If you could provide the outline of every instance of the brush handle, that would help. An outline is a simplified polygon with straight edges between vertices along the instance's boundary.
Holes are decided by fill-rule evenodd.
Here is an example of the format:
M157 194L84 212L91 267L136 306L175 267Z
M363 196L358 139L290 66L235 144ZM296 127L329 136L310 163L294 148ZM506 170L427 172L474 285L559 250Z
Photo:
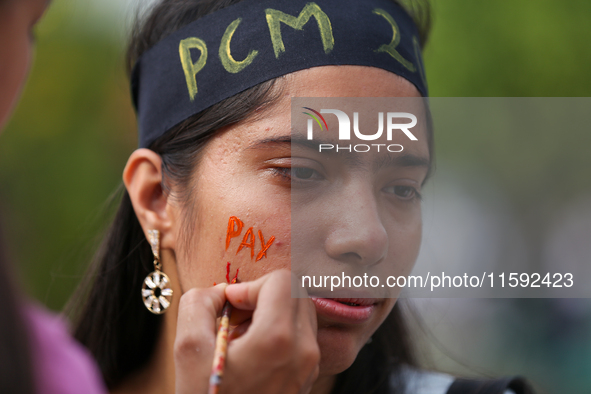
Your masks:
M223 308L219 329L217 333L215 350L211 375L210 374L209 389L209 394L218 394L219 388L223 375L227 350L229 327L229 321L232 309L231 305L227 300Z

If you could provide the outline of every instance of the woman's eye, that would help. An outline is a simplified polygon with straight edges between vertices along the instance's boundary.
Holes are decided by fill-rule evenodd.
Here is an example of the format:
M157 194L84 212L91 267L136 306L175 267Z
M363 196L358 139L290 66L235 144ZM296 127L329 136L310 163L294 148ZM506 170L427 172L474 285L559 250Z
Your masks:
M292 177L292 178L301 179L309 179L313 177L316 172L316 171L310 168L300 167L293 167L291 171Z
M322 175L317 171L313 169L306 167L278 167L273 169L275 173L283 178L292 182L296 182L301 181L303 182L311 180L319 180L323 179Z
M399 198L403 200L411 200L415 198L422 198L418 192L414 187L408 186L399 185L397 186L393 186L386 188L387 192L395 195Z

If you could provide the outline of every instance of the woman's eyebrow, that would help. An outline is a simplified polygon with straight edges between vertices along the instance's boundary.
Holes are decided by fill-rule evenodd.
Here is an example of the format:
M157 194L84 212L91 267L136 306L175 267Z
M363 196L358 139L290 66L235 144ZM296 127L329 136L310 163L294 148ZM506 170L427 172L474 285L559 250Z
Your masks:
M281 136L262 139L256 141L247 147L246 149L251 149L270 148L274 145L291 145L292 140L290 135L285 136Z
M313 140L309 140L305 138L294 135L285 135L287 136L272 137L259 140L250 145L247 149L255 149L263 147L268 147L271 145L296 144L302 147L311 149L317 152L319 144L330 144L335 142L329 141L322 141L317 139Z
M406 153L398 155L396 154L382 155L377 158L373 163L374 171L378 171L379 169L391 167L423 167L428 169L431 164L429 159L425 157L420 156L413 154Z
M309 140L303 136L293 135L285 135L287 136L272 137L259 140L250 145L247 149L254 149L271 147L273 145L290 145L295 144L300 146L306 148L316 151L318 151L319 145L328 145L336 143L331 140L320 140L316 138L313 140ZM326 154L333 155L337 152L328 151L322 152ZM341 153L339 151L339 156Z
M380 155L373 160L372 167L375 172L383 168L402 167L423 167L427 169L431 166L429 158L409 153L398 154L397 153ZM278 146L285 146L290 148L293 143L317 152L319 144L330 144L332 141L309 140L302 137L287 135L289 136L283 136L267 138L259 140L250 145L247 149L261 149L270 148ZM344 157L346 161L359 166L364 166L362 158L363 153L352 154L346 150L339 152L330 150L322 153L327 155Z
M259 140L249 145L247 149L251 149L270 148L277 146L285 145L291 148L291 144L296 144L302 147L310 149L316 151L319 143L324 143L321 141L313 141L301 138L295 136L287 135L286 136L272 137Z

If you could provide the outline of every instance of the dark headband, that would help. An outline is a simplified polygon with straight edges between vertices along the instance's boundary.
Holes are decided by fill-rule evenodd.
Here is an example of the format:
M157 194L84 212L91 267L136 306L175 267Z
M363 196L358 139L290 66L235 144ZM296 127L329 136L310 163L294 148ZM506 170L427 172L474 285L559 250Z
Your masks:
M399 75L414 84L423 97L428 95L423 69L417 29L409 15L391 0L319 0L312 2L297 0L245 0L199 19L173 33L141 56L132 72L132 96L138 115L140 147L147 147L175 125L223 100L265 81L300 70L324 65L357 65L381 68Z

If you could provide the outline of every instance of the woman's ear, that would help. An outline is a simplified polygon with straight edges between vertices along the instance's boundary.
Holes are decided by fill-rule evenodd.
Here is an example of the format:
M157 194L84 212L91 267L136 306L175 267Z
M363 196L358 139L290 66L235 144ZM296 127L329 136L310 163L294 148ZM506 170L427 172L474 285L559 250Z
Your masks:
M127 163L123 173L123 180L131 200L136 215L145 233L147 234L147 230L156 229L160 231L161 235L161 245L164 247L174 247L174 241L175 237L171 233L174 226L174 213L168 203L168 195L162 190L162 161L160 156L156 153L148 149L138 149L132 153Z

